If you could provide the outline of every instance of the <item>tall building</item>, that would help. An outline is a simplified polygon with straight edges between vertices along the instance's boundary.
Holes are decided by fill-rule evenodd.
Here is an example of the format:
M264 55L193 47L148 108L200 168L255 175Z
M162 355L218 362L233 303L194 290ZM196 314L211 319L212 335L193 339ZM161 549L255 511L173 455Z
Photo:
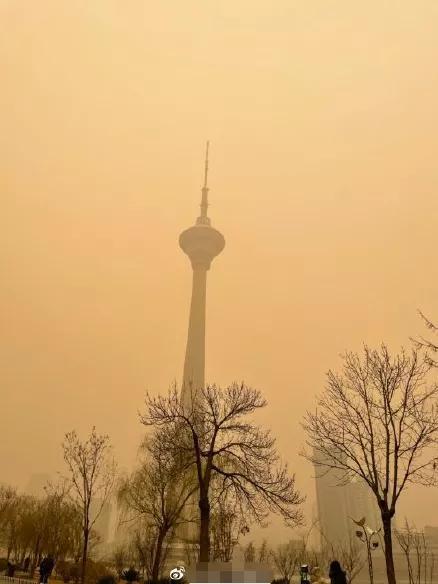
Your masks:
M315 477L318 523L321 536L320 541L321 547L326 543L333 545L347 542L355 530L353 519L358 520L365 517L367 523L373 530L380 526L379 516L376 503L368 486L362 480L346 480L344 474L341 470L324 467L325 457L315 451ZM339 452L337 456L339 461Z
M344 540L348 532L347 500L345 486L343 483L342 473L336 469L327 468L323 465L328 462L327 457L315 452L315 478L317 509L318 524L320 535L320 541L322 548L326 543L335 544Z
M207 214L209 189L207 185L208 173L208 153L209 145L207 141L203 187L200 207L201 211L194 225L181 233L179 240L180 247L189 257L193 271L192 290L189 321L181 395L182 403L188 408L205 383L205 340L206 318L206 293L207 273L210 268L212 260L222 251L225 245L225 240L222 234L211 226L211 221Z
M345 486L346 492L346 499L347 513L349 517L358 520L365 517L366 523L371 529L376 530L381 526L381 520L377 502L374 495L369 487L364 481L358 478L355 480L350 482ZM350 520L349 528L351 531L352 525Z

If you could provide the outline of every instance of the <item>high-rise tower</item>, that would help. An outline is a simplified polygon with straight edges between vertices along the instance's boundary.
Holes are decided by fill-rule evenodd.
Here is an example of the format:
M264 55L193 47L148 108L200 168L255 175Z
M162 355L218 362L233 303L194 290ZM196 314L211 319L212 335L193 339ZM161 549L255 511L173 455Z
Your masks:
M223 249L225 245L225 240L222 234L211 226L210 219L207 214L208 208L208 196L209 190L208 185L209 144L207 141L204 174L204 181L200 206L201 212L194 225L181 233L179 240L180 247L189 256L193 271L192 295L191 300L188 333L181 396L182 402L185 406L189 406L199 391L205 385L205 332L206 310L206 290L207 272L210 268L211 262Z

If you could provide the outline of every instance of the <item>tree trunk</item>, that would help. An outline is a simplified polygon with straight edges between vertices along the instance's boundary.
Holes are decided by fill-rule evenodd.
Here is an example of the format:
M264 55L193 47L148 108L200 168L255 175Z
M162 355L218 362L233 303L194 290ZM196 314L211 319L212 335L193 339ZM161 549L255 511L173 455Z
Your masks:
M154 559L152 569L152 583L157 583L159 579L160 573L160 568L163 545L165 536L165 532L160 530L158 534L155 551Z
M40 535L38 535L36 541L31 564L30 569L30 577L33 578L37 562L38 562L39 549L40 545Z
M85 584L86 568L88 551L89 531L88 529L84 529L84 534L83 532L84 537L82 555L81 576L81 584Z
M200 532L199 536L200 556L199 555L200 562L209 562L210 558L210 539L209 535L210 527L210 506L209 501L207 496L201 496L199 501L200 515Z
M381 515L384 533L385 556L386 568L388 584L396 584L396 578L395 571L393 554L392 537L392 528L391 521L392 517L389 511L382 511Z

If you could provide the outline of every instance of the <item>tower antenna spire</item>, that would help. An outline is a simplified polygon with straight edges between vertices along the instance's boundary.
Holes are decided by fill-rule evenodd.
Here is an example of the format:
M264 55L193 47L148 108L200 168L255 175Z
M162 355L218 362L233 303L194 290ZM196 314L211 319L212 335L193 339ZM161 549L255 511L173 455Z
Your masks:
M207 185L208 183L209 157L209 146L210 142L208 140L206 143L206 148L204 168L204 183L202 189L202 195L200 207L201 209L201 213L197 220L197 224L203 224L210 225L210 220L207 215L208 205L208 195L209 189Z
M207 185L208 174L209 160L209 141L207 141L206 144L205 162L204 173L204 183L203 188L208 188Z

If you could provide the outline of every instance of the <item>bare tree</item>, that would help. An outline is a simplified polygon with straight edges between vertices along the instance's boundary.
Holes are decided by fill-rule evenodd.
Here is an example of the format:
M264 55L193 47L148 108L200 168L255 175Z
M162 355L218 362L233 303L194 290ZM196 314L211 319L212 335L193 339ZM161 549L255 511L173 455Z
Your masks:
M17 498L17 493L16 489L8 485L0 484L0 528L2 533L4 526L7 523L9 511L14 504Z
M199 544L201 561L210 561L210 536L211 488L214 478L220 486L220 492L229 494L237 502L241 514L260 522L265 518L270 511L280 513L290 525L295 525L302 519L298 507L302 500L295 488L294 477L289 475L285 465L280 464L274 440L268 431L264 431L246 420L247 416L264 407L266 403L259 391L240 384L233 384L224 390L212 384L203 389L188 406L181 403L176 387L170 390L167 396L146 397L146 412L142 419L143 424L164 427L174 424L179 427L178 440L168 440L167 447L189 473L195 472L198 486L200 521Z
M319 567L322 555L309 546L309 542L313 531L317 526L317 522L313 521L310 526L295 539L290 541L286 544L280 544L276 550L269 551L269 556L280 574L282 579L288 582L292 579L298 567L303 564L312 565L314 568L311 575L311 581L320 579ZM330 557L333 557L333 549Z
M85 582L87 559L89 551L90 535L94 526L110 496L113 488L116 474L116 464L112 455L112 450L108 435L98 435L94 426L90 435L83 443L75 431L67 433L63 444L64 459L68 469L72 490L72 497L82 515L82 532L83 538L82 545L81 584Z
M20 494L10 487L0 488L0 545L6 548L8 557L13 557L14 561L22 566L26 557L30 559L26 564L26 570L32 578L36 567L43 554L50 554L57 560L75 556L77 545L76 533L78 524L80 528L81 516L77 508L67 497L65 486L61 483L57 485L48 484L45 488L45 495L41 497Z
M139 523L133 534L132 541L132 546L137 560L137 564L142 572L144 580L155 582L152 575L156 564L156 530L143 518ZM166 547L161 556L159 571L161 571L164 562L166 558Z
M425 349L427 352L427 357L426 358L430 364L434 367L438 367L438 361L430 355L436 355L438 352L438 343L432 341L431 338L426 339L422 336L412 340L417 349ZM438 327L430 320L420 311L418 311L420 316L424 322L426 327L430 331L432 335L438 335Z
M6 550L6 557L9 560L13 551L20 523L20 518L22 513L23 503L22 496L15 490L17 489L7 486L1 486L0 491L0 542Z
M400 495L408 484L416 482L428 485L436 484L436 457L434 449L438 436L438 412L436 402L438 386L427 386L427 375L431 366L416 349L408 356L403 350L400 355L391 356L386 346L382 345L378 351L365 347L362 357L350 351L343 356L343 370L341 375L329 370L326 390L320 398L315 412L307 412L303 426L308 436L306 457L325 472L335 468L341 471L343 481L348 481L356 475L367 484L374 494L379 507L382 521L387 575L389 584L395 584L396 580L394 567L392 537L392 522Z
M259 563L268 563L271 557L271 550L269 547L266 539L264 539L261 544L258 550L257 557Z
M434 561L435 561L434 555L426 538L424 532L419 532L405 520L405 525L403 529L395 532L397 540L405 556L408 572L409 584L431 584L433 580Z
M284 581L289 582L294 575L297 569L304 560L306 553L305 545L304 541L291 541L285 544L280 544L276 549L271 551L270 554L275 567Z
M126 568L128 560L128 551L127 547L125 543L121 543L114 548L111 555L111 560L118 575L120 579L125 568Z
M39 541L37 544L37 548L44 553L49 554L56 560L74 556L77 549L77 533L81 525L81 514L77 506L69 497L70 486L66 480L54 484L48 483L45 488L45 497L40 501L39 518Z
M28 552L32 553L35 540L40 539L46 525L44 503L33 496L22 494L17 494L14 503L9 507L8 520L5 527L7 558L13 557L15 563L22 564L25 556Z
M72 531L78 516L77 508L66 498L66 494L61 485L46 485L45 490L45 496L39 497L18 493L15 489L8 487L0 487L0 546L5 548L8 559L12 558L15 563L21 566L26 565L25 569L32 576L43 553L51 554L55 560L73 554L74 548L72 537Z
M238 543L240 535L248 533L249 529L244 519L239 513L239 509L235 501L230 501L229 499L222 497L213 508L211 520L212 559L227 562L231 561L234 549Z
M191 565L196 564L199 560L199 547L196 543L195 545L189 540L183 542L184 555L184 559L187 565Z
M350 530L346 540L335 545L332 551L332 557L337 557L341 564L345 568L347 575L349 584L353 584L352 583L364 567L366 561L360 545L352 534Z
M255 547L252 541L250 541L244 549L244 561L247 563L253 563L255 562L255 558L256 552Z
M142 459L139 468L134 471L131 476L121 481L118 493L119 502L124 506L128 513L127 521L136 521L141 517L155 533L155 542L154 557L151 577L153 581L158 581L165 541L177 527L192 519L183 513L187 502L197 489L191 476L181 470L178 461L168 449L167 444L172 433L176 442L178 438L174 427L160 428L144 441L141 448Z
M44 488L45 496L40 499L35 499L33 506L33 517L32 522L33 526L32 549L32 560L30 570L31 577L41 556L44 553L52 555L55 560L63 559L68 555L72 555L75 550L75 530L80 523L81 515L76 505L68 497L70 487L65 480L55 484L48 483Z

